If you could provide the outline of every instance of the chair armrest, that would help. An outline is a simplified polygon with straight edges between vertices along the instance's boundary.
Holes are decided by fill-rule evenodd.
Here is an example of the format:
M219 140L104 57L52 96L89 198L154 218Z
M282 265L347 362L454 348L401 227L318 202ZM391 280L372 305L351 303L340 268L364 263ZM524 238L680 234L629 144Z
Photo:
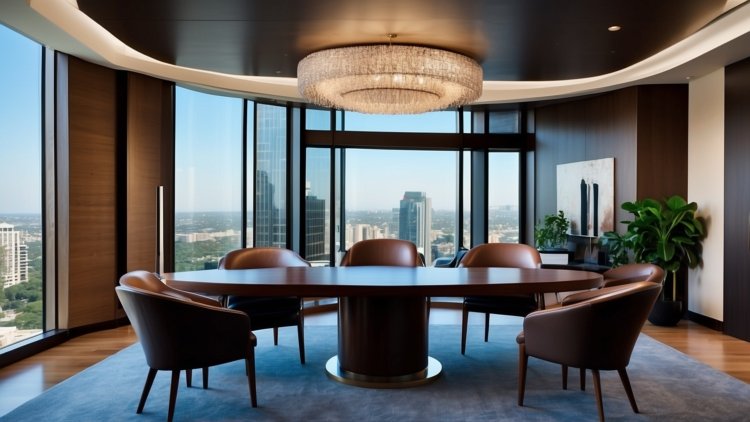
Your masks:
M618 285L606 287L599 289L590 290L576 293L566 296L561 302L561 306L566 306L578 303L603 296L618 292L622 290L628 286L622 285Z

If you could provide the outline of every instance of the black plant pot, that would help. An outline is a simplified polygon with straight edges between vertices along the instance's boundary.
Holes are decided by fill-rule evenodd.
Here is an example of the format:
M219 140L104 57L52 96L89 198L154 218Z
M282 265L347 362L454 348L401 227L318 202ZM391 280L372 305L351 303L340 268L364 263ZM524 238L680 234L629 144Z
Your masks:
M665 301L660 298L656 302L652 310L649 315L648 319L652 324L660 326L674 326L679 322L682 317L683 312L682 301Z

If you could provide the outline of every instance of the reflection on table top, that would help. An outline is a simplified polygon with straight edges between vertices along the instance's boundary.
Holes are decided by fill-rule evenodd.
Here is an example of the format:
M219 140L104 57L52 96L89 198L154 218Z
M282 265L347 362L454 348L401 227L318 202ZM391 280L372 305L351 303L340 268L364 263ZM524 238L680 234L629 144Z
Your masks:
M431 296L499 295L517 293L539 293L583 290L598 287L603 279L600 274L584 271L556 269L480 268L383 267L346 267L274 268L239 270L211 270L168 273L163 275L168 285L180 289L211 294L226 294L267 296L284 295L308 296Z

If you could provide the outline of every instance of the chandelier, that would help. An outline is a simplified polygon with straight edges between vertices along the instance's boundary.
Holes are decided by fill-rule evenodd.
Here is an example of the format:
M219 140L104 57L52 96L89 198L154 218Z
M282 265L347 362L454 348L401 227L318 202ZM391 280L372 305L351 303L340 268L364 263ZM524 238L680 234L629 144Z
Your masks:
M476 61L466 56L445 50L419 46L392 44L382 44L333 48L312 53L298 63L298 88L301 95L313 103L325 107L374 114L414 114L460 106L476 100L482 93L483 71ZM389 38L396 37L389 33Z

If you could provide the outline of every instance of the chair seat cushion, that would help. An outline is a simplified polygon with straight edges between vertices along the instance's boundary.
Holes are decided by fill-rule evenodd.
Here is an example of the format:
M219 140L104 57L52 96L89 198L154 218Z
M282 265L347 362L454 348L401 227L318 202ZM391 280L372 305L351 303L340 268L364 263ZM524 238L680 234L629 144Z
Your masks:
M508 295L506 296L493 296L489 297L471 296L464 298L464 306L468 311L519 316L525 316L539 308L537 302L533 295Z
M250 318L251 330L263 329L267 328L297 325L299 320L300 304L300 298L296 297L257 297L229 296L227 302L227 308L241 311L247 314Z

